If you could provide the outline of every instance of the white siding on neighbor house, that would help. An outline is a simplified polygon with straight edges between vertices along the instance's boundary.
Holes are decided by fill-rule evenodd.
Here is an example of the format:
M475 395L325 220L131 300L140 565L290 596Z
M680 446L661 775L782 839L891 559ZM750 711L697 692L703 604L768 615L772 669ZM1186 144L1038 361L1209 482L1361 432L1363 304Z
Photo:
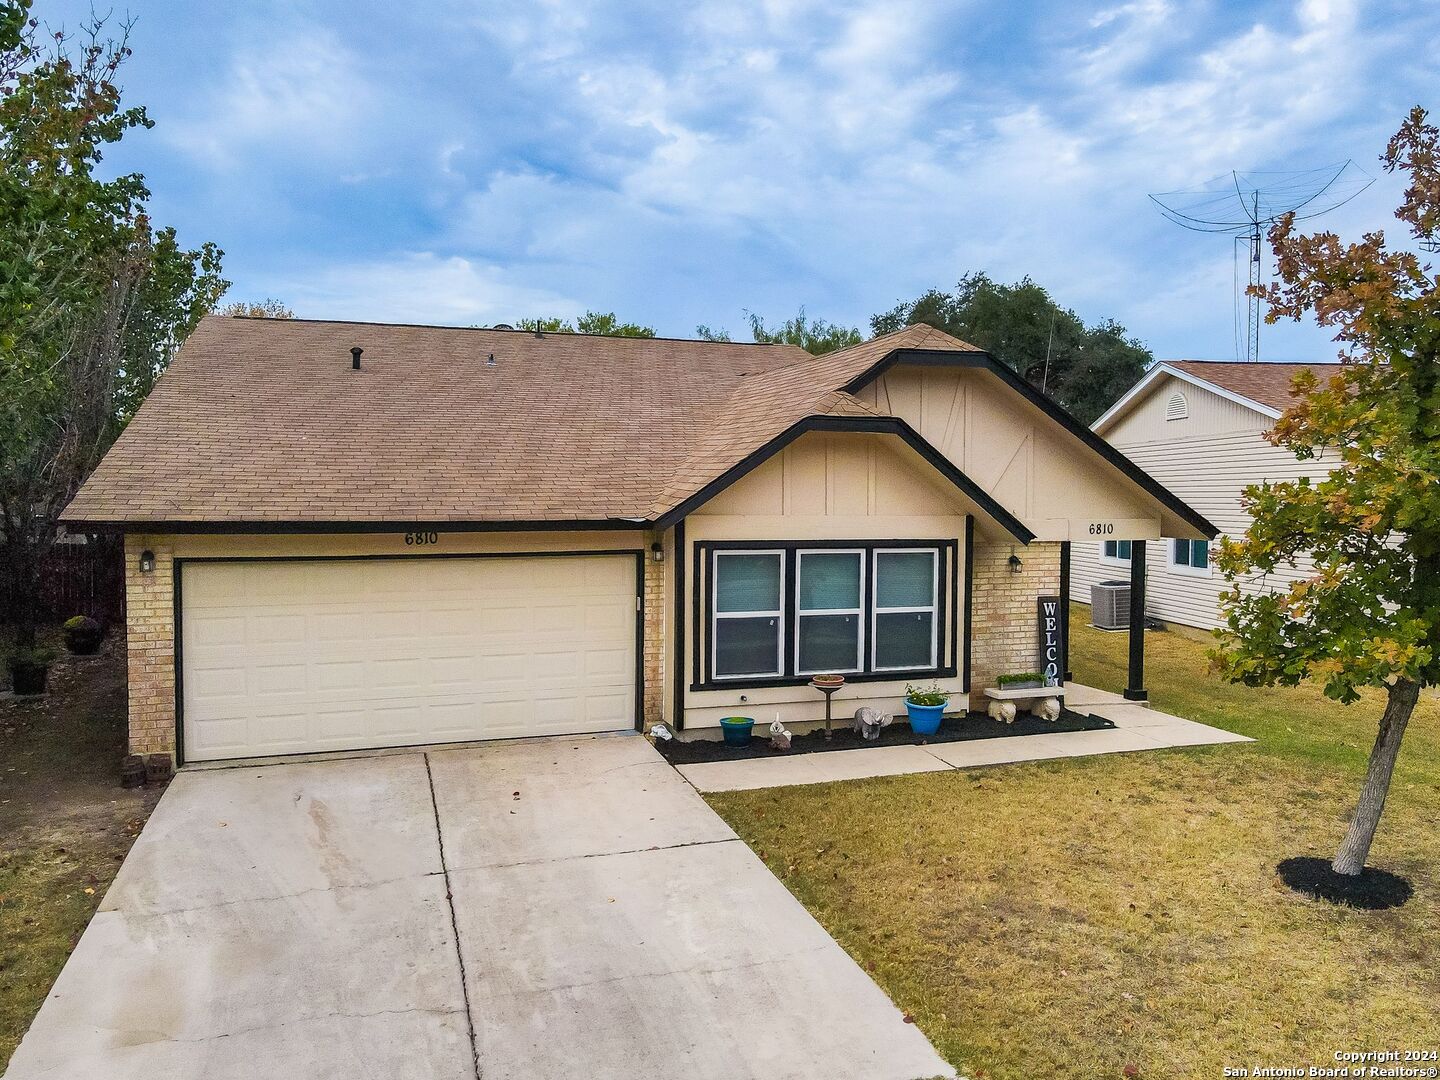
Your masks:
M1310 476L1318 478L1328 470L1323 460L1302 462L1287 451L1270 445L1262 436L1263 427L1248 430L1137 443L1111 440L1135 463L1217 526L1222 535L1239 536L1248 528L1249 516L1241 509L1241 492L1249 484ZM1147 543L1147 614L1150 618L1207 629L1221 625L1217 598L1227 582L1213 566L1208 576L1169 567L1169 540ZM1071 598L1089 603L1091 586L1102 580L1129 579L1129 565L1101 561L1099 544L1077 540L1071 547ZM1310 574L1314 565L1306 558L1295 567L1262 580L1242 582L1242 588L1254 592L1281 587ZM1162 390L1150 399L1163 412L1168 391ZM1204 391L1192 387L1191 405ZM1252 424L1266 419L1252 412ZM1172 429L1190 421L1172 421ZM1123 420L1116 433L1129 426Z

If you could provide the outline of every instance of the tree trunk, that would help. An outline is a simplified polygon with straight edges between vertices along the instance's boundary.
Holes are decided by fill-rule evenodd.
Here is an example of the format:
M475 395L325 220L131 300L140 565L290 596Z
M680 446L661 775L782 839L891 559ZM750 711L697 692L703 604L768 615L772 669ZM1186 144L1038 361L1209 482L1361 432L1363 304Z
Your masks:
M1346 835L1332 863L1332 868L1337 874L1358 875L1363 870L1386 801L1394 767L1408 721L1417 702L1420 686L1416 681L1400 678L1389 687L1387 704L1380 722L1379 732L1372 750L1360 798Z

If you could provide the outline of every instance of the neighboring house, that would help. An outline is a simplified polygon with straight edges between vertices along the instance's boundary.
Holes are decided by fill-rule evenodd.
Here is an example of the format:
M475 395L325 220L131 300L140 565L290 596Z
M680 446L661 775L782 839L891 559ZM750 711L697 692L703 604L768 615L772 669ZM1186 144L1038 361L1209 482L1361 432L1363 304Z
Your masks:
M1262 436L1292 401L1291 382L1298 371L1311 368L1322 379L1341 365L1189 361L1161 361L1095 423L1092 429L1230 536L1238 537L1248 529L1249 516L1241 507L1241 494L1247 485L1326 474L1324 459L1302 462L1286 450L1270 445ZM1214 546L1203 540L1176 538L1148 558L1147 616L1154 619L1208 630L1222 625L1217 598L1227 583L1214 567ZM1106 540L1073 548L1071 598L1089 603L1092 584L1129 576L1131 548L1124 540ZM1257 581L1244 581L1241 588L1256 591L1284 586L1311 573L1310 560L1301 560L1295 566Z
M640 728L664 719L681 731L715 730L726 714L803 723L821 715L810 672L847 672L836 715L866 704L899 711L906 683L934 681L977 704L997 674L1038 664L1037 597L1064 595L1068 541L1097 533L1135 541L1213 536L1211 524L984 352L928 327L915 327L818 359L795 347L397 325L210 317L204 320L64 516L71 526L125 532L129 607L130 748L189 761ZM1130 689L1144 696L1138 665Z

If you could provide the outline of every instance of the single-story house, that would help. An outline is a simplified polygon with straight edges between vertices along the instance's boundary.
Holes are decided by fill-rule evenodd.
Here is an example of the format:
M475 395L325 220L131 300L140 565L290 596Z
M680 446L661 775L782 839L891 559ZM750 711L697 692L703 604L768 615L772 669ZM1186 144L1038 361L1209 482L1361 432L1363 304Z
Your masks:
M1216 531L1205 518L983 351L922 325L821 357L785 346L365 323L207 317L64 515L69 526L125 532L132 751L174 754L179 762L639 728L664 720L680 733L704 732L735 712L797 724L821 715L811 673L845 672L837 716L864 704L898 711L907 684L935 682L977 705L996 675L1041 663L1037 598L1051 597L1048 664L1064 673L1053 602L1066 594L1070 543L1105 536L1132 542L1209 539ZM1143 698L1142 636L1132 641L1131 695Z
M1092 425L1092 430L1218 526L1222 535L1243 536L1251 520L1241 504L1241 494L1248 485L1308 477L1319 479L1330 469L1324 459L1301 461L1290 451L1271 445L1262 437L1292 402L1292 379L1302 369L1312 370L1323 381L1341 365L1171 360L1155 364L1140 381ZM1150 619L1209 630L1223 625L1217 597L1229 585L1213 567L1214 546L1204 540L1175 537L1149 562L1145 612ZM1071 598L1089 603L1092 584L1130 576L1132 547L1123 541L1108 539L1078 546L1072 555ZM1246 592L1283 588L1314 573L1312 561L1305 558L1272 574L1239 583Z

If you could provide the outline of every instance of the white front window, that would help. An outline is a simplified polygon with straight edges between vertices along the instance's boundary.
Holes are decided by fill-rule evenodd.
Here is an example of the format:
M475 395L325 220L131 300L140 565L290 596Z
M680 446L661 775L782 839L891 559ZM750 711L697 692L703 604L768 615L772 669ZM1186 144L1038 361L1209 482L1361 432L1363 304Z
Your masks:
M877 549L874 558L874 601L872 611L872 669L876 671L932 668L936 666L938 581L938 549Z
M739 551L735 552L715 552L712 565L714 605L712 632L712 674L718 679L778 675L783 672L784 586L784 556L782 551Z
M795 669L796 675L857 672L863 669L862 619L865 575L863 550L798 551L797 555Z

